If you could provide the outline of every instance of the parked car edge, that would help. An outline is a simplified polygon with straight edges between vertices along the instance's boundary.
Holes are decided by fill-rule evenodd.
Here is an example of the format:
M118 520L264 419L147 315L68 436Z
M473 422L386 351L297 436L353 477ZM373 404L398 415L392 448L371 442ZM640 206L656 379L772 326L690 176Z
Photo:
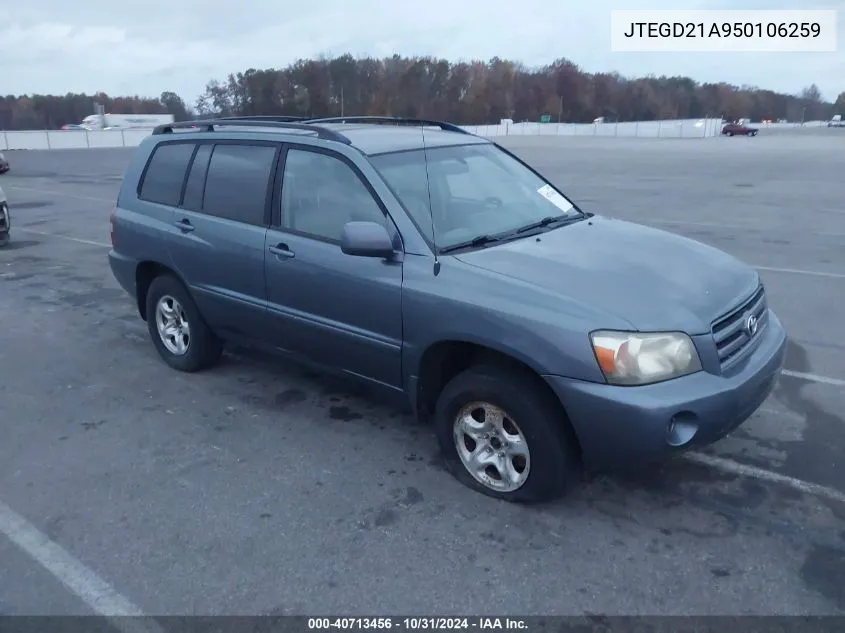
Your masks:
M11 218L8 201L5 193L0 186L0 247L5 246L9 243L10 239L11 222Z

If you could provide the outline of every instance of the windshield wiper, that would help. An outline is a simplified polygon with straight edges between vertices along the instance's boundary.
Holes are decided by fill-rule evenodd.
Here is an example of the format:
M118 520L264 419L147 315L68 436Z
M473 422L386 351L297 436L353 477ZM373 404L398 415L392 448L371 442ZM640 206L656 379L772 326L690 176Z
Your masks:
M522 227L518 229L509 231L495 235L482 235L475 238L439 249L439 253L446 253L466 248L479 247L492 243L505 241L514 239L526 232L554 224L563 223L569 223L584 219L584 215L580 214L576 216L559 215L546 217L538 221Z
M583 216L576 216L557 215L553 216L548 216L536 222L524 226L514 231L518 234L541 228L560 222L570 222L580 218Z
M438 249L440 253L446 253L472 247L477 247L500 241L502 238L489 235L481 235L469 240Z

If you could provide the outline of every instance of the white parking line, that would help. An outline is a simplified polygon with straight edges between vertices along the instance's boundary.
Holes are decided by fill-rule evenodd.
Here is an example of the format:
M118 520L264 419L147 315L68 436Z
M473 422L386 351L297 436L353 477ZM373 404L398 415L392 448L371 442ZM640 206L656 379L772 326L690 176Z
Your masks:
M729 459L699 452L691 452L684 455L686 459L721 471L762 480L787 486L801 492L845 504L845 494L835 489L806 481L757 467L745 464Z
M845 273L837 273L831 272L771 267L756 265L754 267L760 270L775 272L789 273L840 279L845 279ZM110 248L110 244L55 234L33 230L23 227L18 227L16 230L27 232L44 236L50 236L96 246L100 246Z
M835 386L845 387L845 380L834 378L808 373L798 372L784 369L780 372L784 375L809 381Z
M125 633L164 633L155 622L143 619L144 614L141 609L119 593L103 579L8 506L0 500L0 532L10 539L15 545L37 562L78 597L97 614L109 618L113 625Z
M107 248L111 248L111 245L107 243L89 240L68 236L39 231L23 227L16 227L14 230L38 235L58 238L84 244L89 245Z
M17 185L4 185L5 188L42 194L46 194L60 197L64 197L90 201L105 202L113 205L116 201L116 197L111 199L74 194L46 189L39 188L25 187Z
M845 279L845 273L836 273L832 272L808 270L787 268L771 267L756 265L754 267L760 270L785 273L806 275L841 279Z
M845 380L809 373L796 372L789 370L782 370L782 374L789 376L803 379L808 381L835 386L845 386ZM43 236L53 237L93 246L107 248L111 248L111 245L107 243L39 231L22 227L18 227L16 230ZM824 275L845 278L845 274L826 273L806 271L797 271L789 269L780 269L761 267L757 266L761 269L790 272L802 272L806 274L811 274Z
M845 273L841 273L800 269L773 267L754 265L757 269L766 271L813 276L838 279L845 279ZM23 187L16 185L7 185L7 188L71 198L115 204L115 200L97 197L85 196L36 188ZM643 218L647 222L662 223L697 226L729 227L744 228L737 225L724 225ZM69 238L57 235L56 237L62 237L83 243L105 246L109 245L93 242L89 242L75 238ZM830 236L845 236L845 233L824 233ZM38 233L44 235L51 235L47 233ZM37 233L31 230L30 232Z
M119 593L102 578L7 505L0 501L0 532L88 605L96 614L108 618L115 627L123 633L164 633L163 629L154 621L147 618L141 609ZM685 454L687 460L729 473L787 486L803 493L845 504L845 494L837 490L724 458L697 452Z
M652 217L643 217L639 218L633 218L629 221L637 222L697 227L720 229L734 229L742 231L759 231L767 228L771 230L773 228L787 232L795 231L794 227L768 227L752 226L729 223L701 222ZM810 231L802 230L801 235L811 235L837 237L845 237L845 232L834 232Z

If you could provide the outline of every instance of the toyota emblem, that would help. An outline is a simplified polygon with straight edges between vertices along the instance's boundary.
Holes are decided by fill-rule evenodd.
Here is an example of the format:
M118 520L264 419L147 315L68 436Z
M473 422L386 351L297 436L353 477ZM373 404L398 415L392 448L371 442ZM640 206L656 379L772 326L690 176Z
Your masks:
M745 325L745 330L749 337L753 337L757 331L758 327L758 321L756 316L752 314L747 317Z

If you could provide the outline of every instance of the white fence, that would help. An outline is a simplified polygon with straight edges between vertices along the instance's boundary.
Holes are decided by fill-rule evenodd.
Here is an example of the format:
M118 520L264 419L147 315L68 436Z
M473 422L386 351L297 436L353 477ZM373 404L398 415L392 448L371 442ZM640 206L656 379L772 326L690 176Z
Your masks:
M153 129L112 130L89 131L81 130L74 130L4 131L0 132L0 150L35 149L45 150L56 149L135 147L150 134Z
M542 123L530 122L509 124L470 126L461 126L468 131L481 136L539 135L550 136L583 136L665 138L705 138L719 135L723 124L722 119L683 119L679 120L575 124L571 123Z
M705 138L718 136L724 123L721 119L686 119L653 121L586 124L528 122L524 123L462 126L466 130L482 136L537 135L560 136L582 136L664 138ZM96 148L135 147L151 133L151 129L142 129L89 131L79 130L55 131L0 131L0 150ZM794 128L803 125L792 123L776 123L760 127L769 128ZM803 127L817 127L826 125L825 121L804 122Z

